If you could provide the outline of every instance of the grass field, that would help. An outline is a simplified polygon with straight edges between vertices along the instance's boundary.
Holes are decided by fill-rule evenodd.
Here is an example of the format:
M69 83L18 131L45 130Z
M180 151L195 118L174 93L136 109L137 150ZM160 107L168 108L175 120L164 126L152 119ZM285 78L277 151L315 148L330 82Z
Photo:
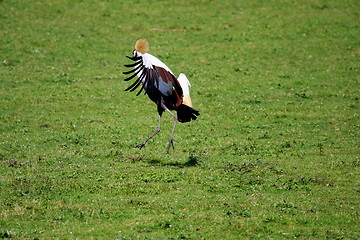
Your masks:
M360 197L360 113L359 109L360 87L360 2L356 0L252 1L237 0L121 1L0 0L0 238L31 239L323 239L360 239ZM175 150L166 155L166 147L172 124L172 117L165 113L161 132L142 150L131 148L144 140L157 126L156 106L147 96L124 92L129 83L123 81L124 64L130 63L124 56L131 54L136 40L142 36L149 40L152 54L164 61L176 75L183 71L192 83L191 93L194 106L202 113L197 120L187 124L178 124L175 135Z

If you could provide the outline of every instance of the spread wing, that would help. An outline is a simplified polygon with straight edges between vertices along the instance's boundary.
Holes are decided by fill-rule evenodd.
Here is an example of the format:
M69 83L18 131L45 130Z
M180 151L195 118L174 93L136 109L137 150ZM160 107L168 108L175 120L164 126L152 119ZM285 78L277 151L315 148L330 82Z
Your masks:
M165 96L170 96L174 99L173 104L177 106L181 104L183 92L180 84L169 68L157 58L148 53L140 54L134 51L134 57L126 57L135 62L131 64L123 65L126 67L132 68L131 70L122 73L130 76L123 80L128 81L136 77L136 80L124 91L129 91L131 92L138 88L141 83L141 87L137 95L139 95L145 88L145 94L155 88L161 92Z
M145 67L141 56L136 56L132 57L126 56L128 58L133 61L135 62L131 64L123 65L126 67L132 68L132 70L124 72L122 73L126 75L132 74L130 76L125 79L124 80L124 81L128 81L134 78L135 77L137 77L134 83L132 84L127 88L126 87L125 91L131 90L129 91L131 92L138 88L141 83L143 82L142 86L140 90L137 94L138 95L140 94L144 87L144 83L148 82L148 80L150 73Z

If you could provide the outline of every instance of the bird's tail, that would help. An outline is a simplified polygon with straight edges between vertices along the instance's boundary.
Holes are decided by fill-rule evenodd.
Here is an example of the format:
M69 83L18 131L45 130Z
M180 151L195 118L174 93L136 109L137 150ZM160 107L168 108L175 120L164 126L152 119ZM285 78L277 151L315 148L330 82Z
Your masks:
M180 104L182 105L179 105L177 109L176 108L178 121L184 123L184 122L188 122L192 120L196 120L198 115L200 115L199 111L195 109L184 104Z
M178 80L180 84L183 91L183 104L188 105L186 106L192 107L192 100L191 102L189 87L191 87L191 85L185 74L181 73L178 78Z
M177 109L177 113L178 121L181 122L188 122L192 120L196 120L198 115L200 115L199 111L193 108L192 109L192 104L190 96L189 88L191 85L185 74L181 73L178 78L178 80L180 84L183 91L183 102Z

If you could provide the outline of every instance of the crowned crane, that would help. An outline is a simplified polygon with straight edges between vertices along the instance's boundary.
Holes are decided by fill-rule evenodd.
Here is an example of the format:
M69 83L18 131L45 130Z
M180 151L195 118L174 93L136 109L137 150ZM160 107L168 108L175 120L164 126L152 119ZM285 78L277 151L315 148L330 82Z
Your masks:
M174 122L167 148L167 152L169 152L171 145L174 150L173 137L177 121L182 123L197 119L199 111L191 107L191 100L189 94L189 82L184 74L180 74L179 78L180 82L178 80L171 71L164 63L154 56L148 53L149 49L149 45L147 39L140 39L136 41L135 48L131 57L126 56L135 63L124 65L126 67L132 68L131 70L123 73L124 74L131 74L131 76L123 80L127 81L136 77L136 79L125 91L133 91L141 85L140 89L137 96L144 90L148 96L157 106L157 110L159 115L158 120L158 127L145 141L133 147L142 149L150 139L160 132L161 118L164 111L166 111L173 117ZM175 110L178 115L174 115L170 110Z

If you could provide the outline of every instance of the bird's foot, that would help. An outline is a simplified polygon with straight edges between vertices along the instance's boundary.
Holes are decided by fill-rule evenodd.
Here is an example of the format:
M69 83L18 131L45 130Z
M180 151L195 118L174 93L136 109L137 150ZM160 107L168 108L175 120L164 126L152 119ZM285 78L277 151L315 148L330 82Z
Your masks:
M135 146L134 147L134 148L138 148L141 149L145 146L145 142L139 144Z
M167 149L167 153L169 153L170 149L171 145L174 151L174 141L172 137L169 141Z

